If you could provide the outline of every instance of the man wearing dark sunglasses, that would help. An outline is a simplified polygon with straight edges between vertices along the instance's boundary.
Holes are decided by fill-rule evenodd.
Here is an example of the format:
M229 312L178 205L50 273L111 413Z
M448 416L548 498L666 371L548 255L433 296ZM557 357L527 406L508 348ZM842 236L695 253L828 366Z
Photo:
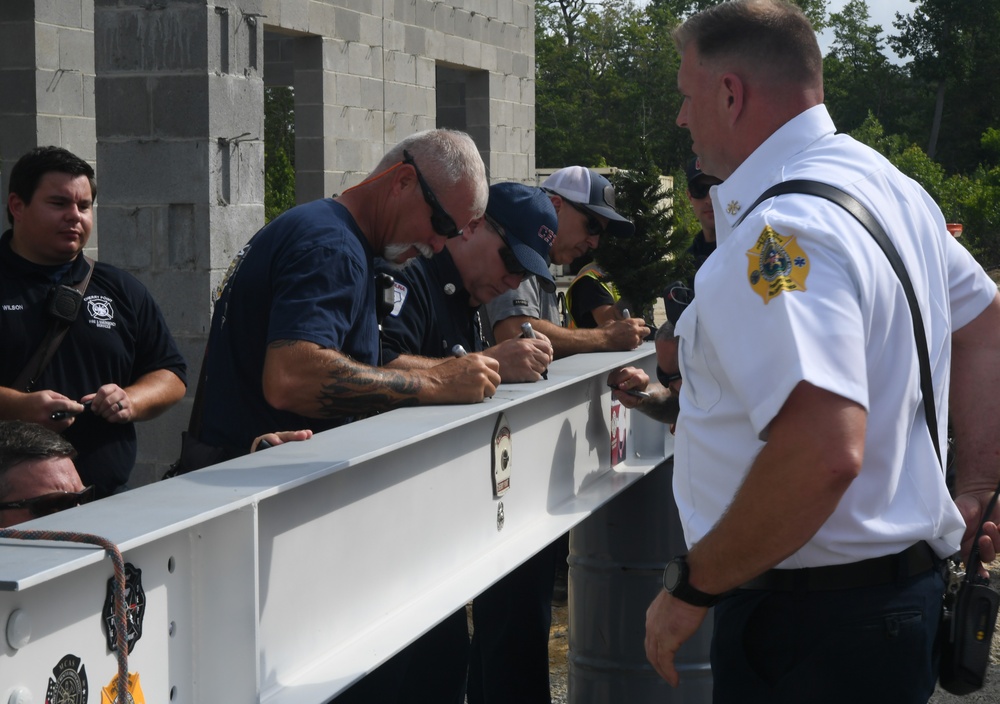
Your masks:
M462 355L491 357L498 362L502 382L536 382L553 359L550 341L541 335L534 339L516 339L485 349L477 311L480 305L529 278L537 279L546 291L556 288L546 260L557 226L557 214L547 195L537 188L518 183L501 183L491 186L485 215L470 222L459 236L449 240L441 253L398 271L381 260L377 266L395 276L395 308L382 320L383 358L389 368L402 370L440 365L442 360ZM464 704L470 646L466 610L462 608L337 698L337 704L393 703ZM482 630L479 620L474 621L477 634ZM547 646L547 630L542 648Z
M37 424L20 421L0 421L0 528L4 528L69 508L93 500L94 486L84 488L73 461L76 453L72 445L60 435Z
M437 252L485 210L489 190L479 149L466 133L440 129L413 134L391 147L368 177L340 195L296 206L272 221L251 238L235 258L216 304L203 375L201 422L192 435L201 442L230 456L245 454L256 436L276 431L308 429L318 432L373 413L417 404L472 403L493 395L500 380L495 360L478 355L447 361L432 367L402 371L380 369L374 259L379 255L398 263Z
M555 293L542 291L533 281L526 281L516 290L497 297L486 308L491 327L489 331L497 341L519 337L523 322L529 322L537 332L545 333L552 342L556 359L577 353L635 349L649 332L642 319L614 320L592 329L570 329L562 327ZM601 236L624 237L634 233L634 225L615 210L615 196L613 187L607 179L593 170L580 166L571 166L556 171L542 183L541 188L547 192L558 214L559 228L550 252L551 261L555 264L567 264L596 247Z
M481 608L487 603L492 623L476 628L469 674L468 704L546 704L550 699L546 645L549 631L552 599L558 553L554 543L506 576L477 600ZM538 279L527 279L514 291L504 292L485 305L484 331L499 343L521 337L521 324L529 322L536 333L549 337L556 358L587 352L634 349L649 332L642 319L615 320L594 329L563 329L555 292L544 288ZM557 170L540 185L557 212L558 230L550 251L551 263L567 264L596 247L602 236L631 236L635 226L615 210L615 193L610 181L595 171L578 165Z
M696 271L716 249L716 232L714 211L710 195L710 190L713 186L721 184L723 180L702 171L700 162L696 156L686 164L687 196L696 217L702 229L695 236L689 251L694 258Z
M396 306L383 322L383 354L386 367L405 368L422 363L411 355L436 359L452 356L456 344L469 353L480 352L499 361L502 382L533 382L539 379L552 360L551 344L542 335L535 339L515 338L485 349L477 308L503 293L516 288L526 279L536 279L543 290L555 291L554 279L548 268L547 257L552 242L556 236L557 216L549 198L538 188L516 183L501 183L492 185L484 217L472 221L461 235L447 242L443 251L430 260L422 259L404 271L394 271ZM378 267L392 271L385 262Z
M716 248L716 234L714 210L710 195L711 188L722 183L720 179L703 172L698 158L694 157L686 164L687 192L688 200L702 229L695 235L687 252L692 257L695 274ZM676 325L678 318L694 297L694 273L685 281L675 281L664 288L663 295L667 318L671 326Z

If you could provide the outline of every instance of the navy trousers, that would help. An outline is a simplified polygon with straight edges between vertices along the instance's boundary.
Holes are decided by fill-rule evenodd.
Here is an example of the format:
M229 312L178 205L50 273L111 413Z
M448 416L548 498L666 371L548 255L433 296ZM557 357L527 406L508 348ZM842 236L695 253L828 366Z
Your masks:
M470 643L469 638L466 611L463 607L401 651L332 701L338 704L462 704L465 698L465 685Z
M555 578L556 544L552 543L473 600L473 633L467 695L469 704L551 704L549 677L548 643L551 620L551 605Z
M937 569L884 586L834 591L794 592L739 590L715 606L711 660L713 675L713 702L717 704L866 704L925 704L934 691L939 665L934 646L941 612L944 578Z

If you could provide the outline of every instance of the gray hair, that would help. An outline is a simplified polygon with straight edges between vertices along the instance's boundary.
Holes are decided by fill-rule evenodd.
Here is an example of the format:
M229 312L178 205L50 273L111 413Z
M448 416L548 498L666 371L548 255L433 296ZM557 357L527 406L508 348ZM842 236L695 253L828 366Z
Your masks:
M808 19L799 7L783 0L730 0L710 7L693 15L673 31L672 36L676 46L681 53L691 43L705 62L724 62L734 67L738 66L763 79L807 86L822 86L822 56L815 33Z
M55 458L73 458L77 453L72 445L60 435L38 424L13 420L11 421L0 421L0 498L6 497L9 491L6 477L8 470L24 462L32 460L43 460Z
M372 173L382 172L403 159L403 150L408 152L435 193L442 194L462 184L472 185L475 196L471 207L477 218L485 212L489 194L485 166L477 146L468 133L447 129L434 129L420 132L410 135L389 149Z

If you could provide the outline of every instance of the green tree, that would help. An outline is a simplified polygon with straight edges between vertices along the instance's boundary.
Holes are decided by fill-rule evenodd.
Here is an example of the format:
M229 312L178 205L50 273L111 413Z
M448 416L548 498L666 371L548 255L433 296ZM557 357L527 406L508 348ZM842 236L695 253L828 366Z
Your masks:
M616 209L628 217L635 224L635 233L629 238L602 237L599 245L594 254L595 260L607 273L621 295L633 308L630 312L652 322L652 306L667 284L685 276L692 268L689 259L683 253L691 240L674 227L671 194L661 183L661 173L648 155L641 169L621 170L614 173L611 178L616 194Z
M295 145L294 118L294 97L292 89L287 87L265 87L265 222L268 222L296 204L295 199L295 169L294 165Z
M668 10L676 17L686 17L692 14L718 4L724 0L651 0L652 5ZM816 30L820 31L825 28L826 10L829 0L792 0L794 4L798 5L810 20Z
M986 129L1000 123L1000 105L996 99L1000 86L1000 76L996 70L1000 62L1000 43L996 40L1000 29L1000 4L994 0L922 0L909 18L898 15L894 25L901 34L889 37L889 45L903 58L911 57L910 70L913 78L933 88L933 104L928 107L932 117L926 140L926 152L930 157L938 160L952 171L972 170L985 158L979 139Z
M869 24L870 17L867 4L862 0L850 0L840 13L831 13L830 22L834 38L829 52L824 59L824 78L825 98L832 117L840 130L850 131L861 126L870 113L893 131L903 129L905 122L900 115L909 111L912 106L904 102L913 90L907 90L907 77L903 69L890 63L885 54L885 43L880 37L882 26Z
M662 170L671 171L690 158L690 139L686 131L676 128L675 121L681 99L674 88L680 61L670 34L682 16L716 3L709 0L656 0L640 8L630 0L607 0L601 4L579 0L543 0L536 4L536 163L542 167L605 163L625 168L642 162L648 153ZM818 28L823 26L827 0L799 0Z
M966 246L984 268L990 270L1000 267L1000 168L994 159L993 165L977 167L971 175L948 175L943 167L932 159L916 144L908 143L899 135L886 135L880 123L872 115L865 123L851 135L879 151L899 169L922 185L941 208L946 221L961 223L965 229L959 241ZM984 153L1000 154L1000 132L991 128L982 137Z
M536 162L541 166L606 163L623 167L640 161L645 151L651 152L658 162L676 164L689 154L690 144L686 134L676 128L673 121L679 107L679 98L673 88L679 61L669 34L677 20L667 11L650 7L640 9L627 0L612 0L602 5L568 5L553 1L539 3L536 12L536 44L537 60L536 83Z

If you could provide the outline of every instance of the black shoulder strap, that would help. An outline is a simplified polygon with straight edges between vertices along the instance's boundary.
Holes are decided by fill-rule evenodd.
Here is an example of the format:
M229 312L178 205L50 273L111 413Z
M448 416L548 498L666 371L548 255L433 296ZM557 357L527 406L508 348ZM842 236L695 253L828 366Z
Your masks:
M30 392L34 390L34 385L51 360L68 331L71 323L65 320L53 320L45 337L39 345L34 354L18 376L14 383L13 388L19 391ZM85 293L94 269L94 262L90 257L82 255L89 266L86 274L82 280L71 287L78 291L81 297Z
M912 319L920 369L920 383L926 420L939 462L942 462L940 449L929 355L925 330L914 290L903 261L894 245L878 222L864 206L847 192L828 184L810 180L789 180L772 186L759 197L734 225L734 229L762 202L774 196L791 193L798 193L822 197L838 205L850 213L872 236L884 253L902 284L908 303Z

